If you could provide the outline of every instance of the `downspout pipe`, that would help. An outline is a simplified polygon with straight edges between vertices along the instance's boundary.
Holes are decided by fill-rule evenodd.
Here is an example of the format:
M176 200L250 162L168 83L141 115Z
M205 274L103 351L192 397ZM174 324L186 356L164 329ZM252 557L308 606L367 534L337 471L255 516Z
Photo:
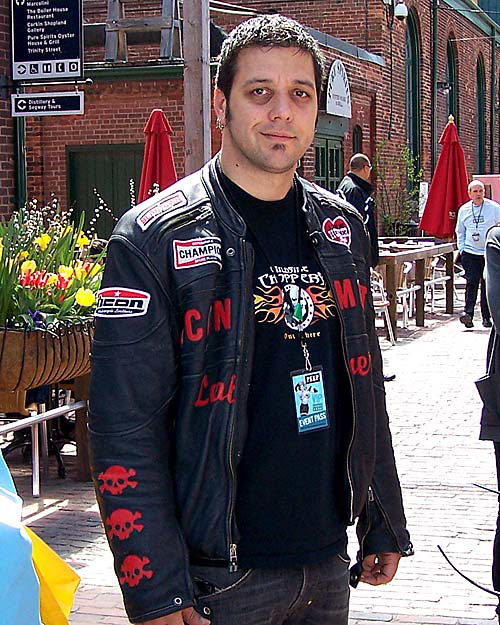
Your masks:
M16 117L14 127L15 164L15 209L26 205L27 197L27 173L26 150L26 126L24 117Z
M495 87L496 65L496 52L495 29L492 25L491 30L491 76L490 99L490 173L494 173L495 163L495 135L496 137L495 128L495 112L496 92Z
M438 10L439 0L432 0L432 54L431 77L431 108L432 112L431 117L431 177L433 176L437 161L437 74L438 52Z

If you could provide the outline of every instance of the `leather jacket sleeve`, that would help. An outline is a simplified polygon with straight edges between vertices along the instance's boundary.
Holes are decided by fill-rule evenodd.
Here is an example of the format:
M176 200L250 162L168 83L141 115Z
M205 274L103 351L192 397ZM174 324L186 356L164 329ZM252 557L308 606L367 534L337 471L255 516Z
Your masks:
M388 414L387 414L381 351L375 329L375 317L370 293L367 306L366 321L372 359L372 368L376 422L376 442L374 475L364 510L358 521L357 532L360 543L360 557L370 554L385 552L397 552L404 556L413 555L413 548L406 526L406 520L403 508L401 488L396 467Z
M97 304L95 333L91 357L92 367L89 410L89 421L92 473L101 514L114 559L115 571L120 583L128 616L132 622L140 622L181 610L193 604L186 546L176 515L172 474L172 409L176 396L177 364L174 309L156 269L148 258L126 238L114 234L110 242L102 286Z
M495 226L488 232L485 251L486 265L486 275L487 295L488 303L492 317L493 322L496 332L500 334L500 226Z

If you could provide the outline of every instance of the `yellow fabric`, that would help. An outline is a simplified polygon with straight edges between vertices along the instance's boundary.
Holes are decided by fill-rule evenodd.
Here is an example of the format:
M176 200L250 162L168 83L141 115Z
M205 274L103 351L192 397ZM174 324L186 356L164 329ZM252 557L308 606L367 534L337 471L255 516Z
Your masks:
M33 544L32 558L40 585L40 607L41 619L44 625L69 625L68 620L76 590L80 582L80 578L66 562L29 528L24 526Z

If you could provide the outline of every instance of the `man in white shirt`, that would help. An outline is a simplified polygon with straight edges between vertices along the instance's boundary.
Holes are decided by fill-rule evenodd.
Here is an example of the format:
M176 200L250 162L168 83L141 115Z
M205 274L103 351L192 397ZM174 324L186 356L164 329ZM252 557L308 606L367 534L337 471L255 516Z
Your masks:
M473 328L474 307L476 303L479 284L481 284L481 295L480 302L483 325L485 327L491 327L491 318L486 297L485 283L483 278L485 245L486 234L490 227L500 222L500 204L486 198L484 184L478 180L473 180L468 187L469 196L471 201L464 204L459 209L456 228L457 244L465 274L466 281L465 308L460 320L466 328Z

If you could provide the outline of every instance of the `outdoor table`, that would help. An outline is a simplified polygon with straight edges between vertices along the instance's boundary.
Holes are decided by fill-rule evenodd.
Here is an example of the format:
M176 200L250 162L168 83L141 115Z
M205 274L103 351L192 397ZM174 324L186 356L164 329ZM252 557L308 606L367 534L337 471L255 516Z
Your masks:
M424 327L424 303L425 259L444 255L446 260L446 273L447 277L445 289L446 299L446 314L453 314L454 251L458 248L455 242L449 242L432 245L424 245L410 249L391 253L381 248L380 253L379 265L384 265L386 269L386 281L385 286L389 303L389 314L395 338L397 335L397 282L396 278L398 266L408 261L415 261L415 282L420 288L416 293L416 326Z

